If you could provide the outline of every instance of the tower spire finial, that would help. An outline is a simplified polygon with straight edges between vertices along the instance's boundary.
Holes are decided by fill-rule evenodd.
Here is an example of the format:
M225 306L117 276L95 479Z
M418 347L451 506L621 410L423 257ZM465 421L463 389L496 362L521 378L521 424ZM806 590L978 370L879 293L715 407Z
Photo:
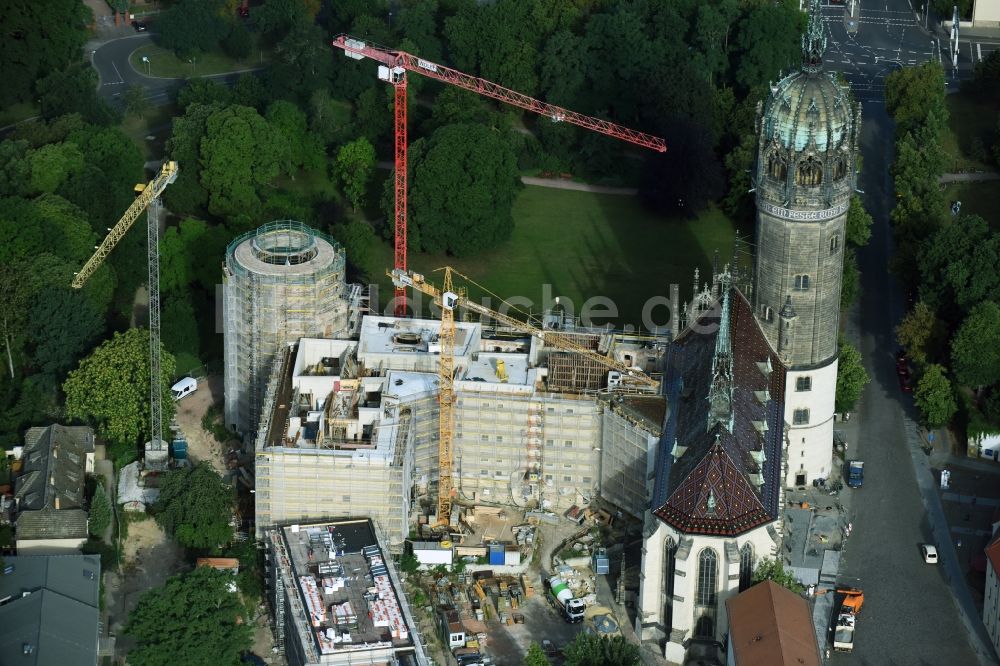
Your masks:
M822 59L826 45L826 41L821 12L821 6L819 0L809 0L809 15L806 33L802 37L802 51L803 57L802 70L808 72L818 72L822 70Z

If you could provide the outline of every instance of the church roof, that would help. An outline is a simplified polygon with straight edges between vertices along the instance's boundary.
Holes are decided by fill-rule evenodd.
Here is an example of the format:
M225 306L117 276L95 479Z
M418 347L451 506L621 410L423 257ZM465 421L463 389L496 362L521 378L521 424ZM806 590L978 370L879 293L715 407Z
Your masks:
M790 74L771 87L771 93L766 103L761 141L776 141L788 150L801 151L814 144L818 151L830 150L839 146L851 133L853 111L849 89L837 82L835 74L823 72L822 58L827 44L818 0L811 0L809 23L806 34L802 37L803 63L800 71Z
M777 518L782 447L785 369L753 316L752 306L738 289L732 288L728 299L729 315L726 327L720 304L704 313L669 346L665 377L669 405L668 416L657 456L657 473L651 509L658 518L687 534L736 535ZM728 420L713 413L713 381L720 349L728 349L732 360L731 395ZM728 331L729 345L719 344L720 331Z

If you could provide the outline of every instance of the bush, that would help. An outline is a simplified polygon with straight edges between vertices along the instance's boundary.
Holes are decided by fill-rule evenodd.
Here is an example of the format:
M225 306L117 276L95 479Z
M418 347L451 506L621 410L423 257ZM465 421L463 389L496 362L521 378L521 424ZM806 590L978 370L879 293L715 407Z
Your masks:
M110 524L112 517L112 509L111 502L102 485L98 485L90 504L88 528L91 535L101 537Z
M95 554L100 556L101 566L102 572L116 570L118 565L118 554L116 548L112 545L106 543L102 540L98 538L90 538L83 546L80 551L84 554Z

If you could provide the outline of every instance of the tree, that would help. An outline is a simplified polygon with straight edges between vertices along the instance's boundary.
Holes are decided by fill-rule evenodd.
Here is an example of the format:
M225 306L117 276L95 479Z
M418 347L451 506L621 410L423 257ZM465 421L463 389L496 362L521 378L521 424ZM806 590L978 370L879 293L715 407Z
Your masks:
M194 309L189 296L185 291L164 299L162 318L163 323L162 340L164 347L170 351L179 362L183 354L186 367L178 368L182 372L189 372L192 366L199 366L200 346L198 332L198 324Z
M30 2L4 2L3 25L4 39L0 41L0 80L4 81L0 89L0 107L6 107L14 103L33 100L34 84L47 74L65 69L80 58L82 48L87 39L86 27L92 19L92 14L85 4L74 0L53 0L44 3Z
M222 45L225 52L230 56L241 61L247 59L251 54L254 49L254 40L249 30L244 26L242 22L238 22L233 25L228 36L223 40Z
M905 315L896 328L896 336L899 343L905 350L910 359L920 365L925 364L938 343L945 337L946 333L942 322L937 319L934 312L923 300L916 302L912 310Z
M162 587L154 588L142 594L135 609L130 615L125 631L137 644L129 653L129 663L138 666L170 666L174 664L211 664L221 666L239 666L241 652L251 647L253 629L239 596L230 590L233 580L232 575L209 567L199 567L190 572L171 577Z
M923 418L924 425L930 428L939 428L948 424L957 411L957 405L953 389L950 381L947 377L943 366L936 364L931 364L925 370L914 391L914 401Z
M181 545L188 548L207 549L227 544L233 540L233 529L230 523L235 505L235 493L207 463L201 463L192 467L177 469L169 472L161 483L159 499L155 506L154 515L158 523Z
M524 666L549 666L550 664L541 647L538 643L532 642L526 654L524 661Z
M160 41L164 47L174 51L183 58L216 49L223 38L229 33L230 27L223 17L225 13L222 0L180 0L176 5L161 12L157 19Z
M512 205L519 187L519 177L514 152L504 136L478 125L458 124L438 129L425 144L419 141L414 144L409 208L412 222L419 232L419 247L428 252L447 252L460 256L495 246L508 238L513 230Z
M804 592L804 586L797 580L792 572L785 570L782 560L777 559L773 559L763 558L755 568L752 577L752 583L755 585L764 581L769 580L797 594Z
M350 201L355 212L359 206L364 206L367 189L376 161L375 149L365 137L361 137L342 146L338 152L336 160L336 173L338 180L342 183L345 194Z
M651 167L645 170L646 180L642 193L645 200L661 211L688 211L696 213L704 209L710 201L722 196L724 185L722 167L715 155L708 134L702 126L695 122L678 119L669 123L665 135L671 137L670 150L663 155L652 153L646 156Z
M738 23L736 45L733 60L736 82L746 90L774 79L780 72L787 72L801 57L800 35L804 32L806 18L803 12L799 11L796 3L767 4L758 4Z
M305 113L292 103L284 100L279 100L272 103L267 109L266 118L270 126L274 128L287 147L283 154L285 158L284 171L293 177L299 168L309 171L319 171L325 168L325 151L321 140L309 133Z
M202 161L201 183L209 193L208 210L214 215L233 217L259 209L258 187L269 184L278 175L287 147L283 145L276 130L251 107L231 106L214 112L207 118L205 135L201 142L200 150Z
M178 93L177 100L178 107L185 112L194 104L226 106L233 102L233 94L229 87L209 78L196 78L188 81Z
M129 87L124 96L125 110L127 114L141 118L150 110L150 104L146 96L145 89L139 85L133 85Z
M352 266L358 275L366 275L370 267L375 263L377 240L374 230L370 224L362 220L352 220L344 224L336 224L331 229L331 235L344 246L348 263Z
M332 99L328 89L318 89L311 95L309 103L309 116L310 130L313 134L318 135L325 144L331 143L344 130L350 116L350 111L345 103Z
M846 248L844 252L844 260L842 274L840 308L843 310L849 308L855 303L861 292L861 276L855 252L852 248Z
M863 365L861 353L842 337L839 342L840 350L837 379L835 407L838 412L849 412L853 409L870 379Z
M575 638L563 651L565 666L637 666L641 663L638 646L630 643L623 636L616 636L612 638L602 637L592 633L580 632Z
M123 445L132 445L149 439L150 424L149 403L150 371L149 348L149 334L147 330L135 328L115 335L97 347L79 363L78 369L71 371L62 388L66 396L66 415L71 418L86 420L97 425L101 437ZM168 424L173 415L174 405L170 392L170 379L173 375L175 364L173 355L162 349L160 386L162 390L163 420Z
M39 298L32 303L30 319L37 324L31 328L31 338L34 344L33 361L37 369L55 376L60 376L76 363L84 352L91 347L100 336L104 328L104 313L98 310L83 291L71 289L68 284L58 288L52 288L44 298Z
M853 194L850 204L847 217L845 232L846 241L851 244L858 247L867 245L870 239L871 233L872 217L867 212L859 196Z
M50 118L78 112L87 122L103 125L111 125L118 122L120 116L97 96L98 77L96 72L89 63L75 62L63 68L52 70L37 82L36 91L43 116Z
M898 69L887 76L885 82L885 94L886 108L897 124L897 134L901 135L931 122L937 131L947 124L948 113L945 103L945 81L943 66L938 61L929 61L917 66Z
M311 23L318 12L320 5L320 0L267 0L263 5L255 10L254 17L255 26L261 33L276 41L284 38L295 25L301 23Z
M79 148L73 143L48 144L28 153L27 158L30 165L30 181L29 185L31 193L53 193L58 189L71 173L77 171L84 166L84 157Z
M253 73L240 75L232 90L234 103L244 106L255 108L259 111L265 106L270 97L270 93L264 86L259 77Z
M921 298L947 318L954 320L960 319L962 314L997 292L1000 287L1000 274L995 270L1000 263L1000 235L992 231L986 221L976 215L959 217L933 234L921 247L917 259L921 277L920 292Z
M104 489L103 484L98 483L95 492L90 504L88 528L91 535L101 537L107 529L110 524L112 517L112 507L111 502Z
M976 388L980 393L984 386L1000 382L1000 306L991 301L986 301L974 307L961 325L951 343L952 369L957 380L963 384Z

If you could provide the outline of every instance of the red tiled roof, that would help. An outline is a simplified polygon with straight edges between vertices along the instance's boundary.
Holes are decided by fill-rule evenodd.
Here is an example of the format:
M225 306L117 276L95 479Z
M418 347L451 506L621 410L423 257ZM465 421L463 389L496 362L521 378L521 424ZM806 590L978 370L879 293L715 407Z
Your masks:
M991 541L987 546L985 550L986 556L992 566L997 577L1000 578L1000 531L999 529Z
M686 533L736 535L775 519L779 510L778 501L781 479L785 369L756 321L749 301L735 288L730 291L730 347L733 359L732 430L719 422L709 427L710 409L709 398L720 315L719 307L707 311L672 343L667 359L666 379L670 412L659 451L652 509L655 516ZM772 371L768 374L758 365L770 359ZM683 450L675 461L672 454L674 445ZM710 494L714 501L713 512L708 507ZM763 452L764 464L757 464ZM769 399L761 401L765 391Z
M726 601L730 626L730 641L737 666L818 666L822 663L809 607L804 599L771 581L764 581Z

